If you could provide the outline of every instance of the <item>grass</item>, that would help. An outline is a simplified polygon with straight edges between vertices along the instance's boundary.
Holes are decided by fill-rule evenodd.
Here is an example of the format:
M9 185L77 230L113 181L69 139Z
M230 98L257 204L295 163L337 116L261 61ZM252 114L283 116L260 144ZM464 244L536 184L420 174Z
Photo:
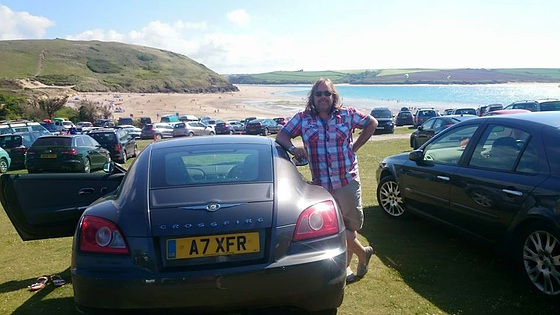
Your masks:
M383 214L376 201L376 170L382 157L410 150L407 139L383 141L369 141L358 153L362 184L365 224L359 236L363 244L373 244L377 254L372 258L369 274L361 280L347 286L344 300L338 314L557 314L560 308L556 300L541 298L528 292L507 267L509 261L500 259L492 247L466 239L436 225L419 219L393 220ZM30 292L25 288L41 275L57 273L70 282L71 238L22 242L4 213L0 210L0 313L44 313L71 314L75 313L71 283L56 289L51 285L36 293ZM148 140L138 141L140 149L152 141ZM300 168L305 177L309 177L308 167ZM133 163L131 158L126 165Z

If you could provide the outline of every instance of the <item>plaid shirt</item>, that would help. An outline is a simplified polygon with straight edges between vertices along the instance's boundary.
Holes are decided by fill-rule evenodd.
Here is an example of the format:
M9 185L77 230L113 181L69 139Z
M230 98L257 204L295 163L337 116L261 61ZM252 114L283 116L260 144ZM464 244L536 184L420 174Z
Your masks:
M350 181L358 176L358 168L357 157L352 148L353 146L352 131L356 128L363 129L371 122L369 115L359 112L355 108L349 107L333 111L327 122L305 112L299 112L288 121L281 131L285 133L292 138L301 136L309 158L309 162L314 184L320 185L329 190L337 189L347 185Z

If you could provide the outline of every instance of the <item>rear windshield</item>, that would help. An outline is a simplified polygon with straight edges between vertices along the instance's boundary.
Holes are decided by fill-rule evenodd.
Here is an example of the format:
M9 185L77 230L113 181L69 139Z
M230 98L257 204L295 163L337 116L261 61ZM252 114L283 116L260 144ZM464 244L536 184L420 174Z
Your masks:
M89 136L90 136L95 139L95 140L101 144L113 143L116 141L116 137L114 133L90 133Z
M151 162L151 174L158 174L151 177L150 182L151 188L160 188L187 185L226 184L244 182L272 182L272 159L270 146L266 145L244 144L214 144L210 145L184 146L154 150Z
M435 111L419 111L418 116L423 117L432 117L436 116L436 115Z
M392 118L392 112L389 110L373 110L371 113L372 116L376 118Z
M58 147L56 146L65 147L70 147L72 143L72 138L66 137L48 137L44 138L40 138L36 140L33 144L34 147L39 146L47 146Z

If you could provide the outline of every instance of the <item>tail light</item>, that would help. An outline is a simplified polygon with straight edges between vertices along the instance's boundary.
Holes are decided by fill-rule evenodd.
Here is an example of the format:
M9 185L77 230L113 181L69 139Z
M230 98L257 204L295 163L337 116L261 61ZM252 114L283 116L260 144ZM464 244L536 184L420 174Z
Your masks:
M336 208L332 201L326 201L314 205L304 210L302 214L300 215L296 224L293 240L298 241L332 235L339 233L339 228Z
M28 147L26 147L22 145L22 146L17 147L13 148L13 151L17 151L19 152L26 153L28 149L26 148Z
M74 155L78 155L78 153L77 149L66 149L61 151L61 154Z
M116 224L108 220L99 217L91 216L84 216L80 227L79 250L83 252L101 254L128 255L129 251L128 247L122 233Z
M120 152L122 148L121 145L117 143L114 148L114 149L116 152Z

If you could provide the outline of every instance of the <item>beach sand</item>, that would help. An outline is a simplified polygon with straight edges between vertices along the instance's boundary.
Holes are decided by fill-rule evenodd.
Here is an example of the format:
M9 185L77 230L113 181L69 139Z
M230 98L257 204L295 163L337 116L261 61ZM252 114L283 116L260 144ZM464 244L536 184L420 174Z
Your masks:
M119 107L125 111L121 113L115 112L112 117L116 120L121 117L149 117L154 121L158 121L161 116L166 114L193 115L198 117L209 116L215 119L227 120L232 119L243 119L250 116L271 118L278 117L289 117L305 107L305 100L287 95L281 95L285 88L279 87L256 86L246 85L238 85L239 92L218 93L212 94L146 93L109 93L105 92L89 93L77 93L69 98L69 106L76 107L80 100L88 100L103 105L113 104L113 109Z

